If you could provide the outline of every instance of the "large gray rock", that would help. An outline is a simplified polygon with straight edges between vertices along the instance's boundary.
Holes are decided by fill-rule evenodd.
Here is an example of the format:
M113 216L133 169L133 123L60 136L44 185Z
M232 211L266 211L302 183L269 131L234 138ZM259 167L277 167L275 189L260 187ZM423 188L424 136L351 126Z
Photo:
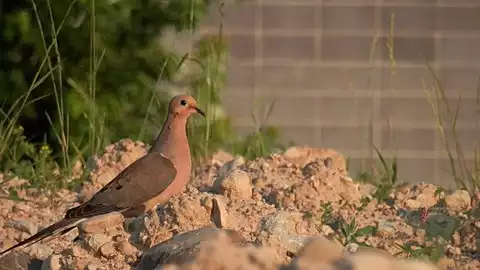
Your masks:
M199 229L183 233L175 236L170 239L156 245L145 252L141 258L136 270L150 270L160 265L176 263L174 264L180 264L188 262L194 259L195 256L204 242L215 239L221 233L226 233L234 244L245 245L247 242L241 234L235 231L226 229L221 229L213 227L204 227Z

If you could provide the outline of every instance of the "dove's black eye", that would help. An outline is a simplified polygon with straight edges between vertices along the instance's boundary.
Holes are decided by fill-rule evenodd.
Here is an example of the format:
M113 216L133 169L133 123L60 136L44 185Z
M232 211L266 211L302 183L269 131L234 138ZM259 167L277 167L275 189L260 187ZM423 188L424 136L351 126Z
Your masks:
M180 104L183 106L184 106L188 103L184 100L181 100Z

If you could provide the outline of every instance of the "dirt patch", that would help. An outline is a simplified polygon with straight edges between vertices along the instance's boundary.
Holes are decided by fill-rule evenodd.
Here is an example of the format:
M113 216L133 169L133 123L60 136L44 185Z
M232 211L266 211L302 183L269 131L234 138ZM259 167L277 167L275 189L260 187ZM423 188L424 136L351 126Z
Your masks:
M251 245L239 246L228 243L220 236L202 247L193 258L194 265L170 265L169 269L210 269L219 267L253 269L314 269L343 269L349 265L364 269L373 262L384 260L386 267L398 269L424 269L407 262L394 260L386 255L395 255L397 259L425 256L443 255L436 265L443 269L480 269L478 245L480 222L474 211L479 211L475 199L461 191L446 194L433 185L423 184L405 186L392 191L387 201L378 203L374 196L375 186L357 183L349 177L342 155L331 149L313 149L305 147L292 147L283 154L276 154L250 161L220 151L205 165L195 169L194 177L184 193L172 199L154 213L128 220L112 215L90 221L69 233L48 242L36 244L23 250L32 257L42 260L46 269L130 269L136 267L143 255L174 236L206 227L216 227L237 232ZM126 139L106 148L102 156L91 158L87 164L91 180L77 192L63 190L50 199L20 188L24 180L16 179L3 188L17 188L20 197L29 201L17 202L0 199L0 241L2 249L23 239L62 217L65 210L87 200L97 190L132 162L146 153L146 145ZM339 251L331 255L320 250L338 250L327 243L335 244ZM321 259L314 256L319 252L331 259ZM440 238L449 240L441 243ZM385 251L381 255L377 249Z

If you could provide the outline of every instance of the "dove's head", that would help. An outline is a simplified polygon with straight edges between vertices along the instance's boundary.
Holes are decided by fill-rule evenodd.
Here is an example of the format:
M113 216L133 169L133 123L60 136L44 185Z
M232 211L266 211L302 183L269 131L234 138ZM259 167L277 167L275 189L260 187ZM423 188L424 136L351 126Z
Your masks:
M169 113L175 116L178 116L187 118L191 115L196 113L200 114L205 117L205 112L198 108L196 100L191 96L187 95L178 95L174 97L170 100L169 107Z

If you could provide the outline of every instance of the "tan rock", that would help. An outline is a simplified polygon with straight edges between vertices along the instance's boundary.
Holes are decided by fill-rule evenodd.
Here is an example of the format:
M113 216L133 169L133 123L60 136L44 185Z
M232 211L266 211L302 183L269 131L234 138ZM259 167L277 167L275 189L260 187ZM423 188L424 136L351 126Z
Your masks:
M314 148L303 146L294 146L287 148L283 154L284 158L289 161L296 164L300 167L302 167L318 158L325 160L331 158L332 168L342 171L346 171L346 163L345 159L342 154L332 149L326 148Z
M420 203L420 207L430 208L431 207L435 205L438 201L436 196L435 195L436 190L437 191L438 187L432 184L420 184L418 187L419 190L417 195L416 195L414 199L418 202Z
M454 192L446 196L445 200L447 208L448 208L454 211L463 211L469 209L471 205L471 198L468 192L464 190L457 190Z
M221 179L226 177L228 173L229 173L233 170L238 169L245 163L245 158L240 156L237 156L226 162L219 168L217 178L221 178Z
M96 252L97 251L99 250L101 246L110 241L110 239L107 235L99 233L97 233L95 234L88 235L84 238L84 242L86 246Z
M100 247L100 254L105 257L108 258L110 258L114 256L115 254L115 250L114 246L112 242L108 242L106 243Z
M360 252L353 255L349 256L349 260L353 265L353 269L360 270L382 269L388 270L392 268L393 263L392 259L388 257L383 254L376 252L368 251Z
M295 265L301 269L305 269L309 265L324 264L328 264L334 261L342 259L342 252L343 248L340 244L327 239L322 237L313 237L308 241L298 253L296 257L292 262L292 265Z
M211 161L213 165L222 166L226 163L234 159L234 156L231 154L221 149L218 149L212 156Z
M82 222L77 226L80 232L92 234L95 233L103 233L109 228L115 227L123 224L124 218L122 214L114 212L114 213L96 217L94 217Z
M139 250L127 241L121 241L121 242L117 244L117 250L126 256L133 256L137 254L138 251Z
M421 207L421 206L420 202L417 201L413 199L408 199L407 201L406 199L405 205L407 208L412 209L417 209Z
M442 257L442 259L441 257L437 263L437 266L442 269L455 269L456 265L454 260L452 258Z
M397 260L396 262L395 260L391 268L393 270L438 270L440 269L432 264L415 260Z
M223 194L231 198L235 197L243 199L248 199L252 197L252 185L250 177L246 172L238 169L234 169L228 173L224 178L218 177L215 181L213 187L216 192L220 194Z
M212 199L213 206L212 207L212 222L217 226L215 227L221 228L228 227L228 215L226 203L223 196L217 195Z

